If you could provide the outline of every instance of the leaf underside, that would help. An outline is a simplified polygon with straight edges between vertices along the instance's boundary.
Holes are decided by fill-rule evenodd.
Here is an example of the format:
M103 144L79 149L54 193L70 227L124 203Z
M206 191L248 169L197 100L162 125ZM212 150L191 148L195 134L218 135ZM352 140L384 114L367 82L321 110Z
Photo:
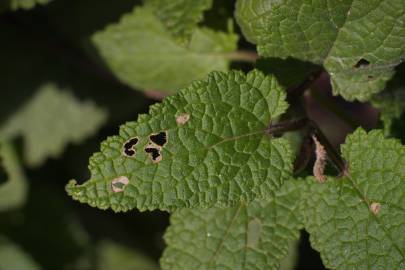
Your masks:
M160 261L163 269L171 270L190 269L216 269L243 270L278 269L282 260L287 254L291 241L298 239L301 219L298 214L300 191L299 181L287 180L280 190L276 191L272 199L265 201L257 200L247 205L243 203L231 208L191 209L182 209L171 215L171 224L164 236L167 246Z
M348 100L358 99L362 101L368 100L371 96L384 88L386 81L390 79L394 73L394 68L404 59L405 41L405 6L402 0L323 0L319 1L295 0L238 0L236 14L237 20L245 36L252 42L256 44L260 55L266 57L277 57L284 58L291 57L323 65L330 74L334 92L341 95Z
M90 161L91 179L82 185L78 185L72 180L67 186L68 193L75 199L103 209L111 208L115 211L125 211L135 208L142 210L151 210L155 209L170 210L181 207L199 207L230 206L243 202L248 202L261 197L266 198L271 196L291 174L293 157L288 142L283 138L274 139L266 133L266 127L286 110L285 93L274 78L255 71L246 75L240 72L233 71L227 73L213 72L204 80L196 81L189 87L180 91L177 95L165 98L162 103L151 106L149 115L140 115L137 122L129 122L121 126L119 135L108 138L101 146L101 152L94 154ZM167 141L163 146L151 145L150 136L165 133Z
M395 140L391 139L384 139L383 132L375 130L368 133L359 128L355 133L349 136L342 148L342 154L349 164L349 175L339 179L330 178L323 184L316 183L312 178L308 180L307 196L304 202L305 228L310 234L311 243L316 250L320 251L322 259L326 267L332 269L404 269L405 263L405 147Z

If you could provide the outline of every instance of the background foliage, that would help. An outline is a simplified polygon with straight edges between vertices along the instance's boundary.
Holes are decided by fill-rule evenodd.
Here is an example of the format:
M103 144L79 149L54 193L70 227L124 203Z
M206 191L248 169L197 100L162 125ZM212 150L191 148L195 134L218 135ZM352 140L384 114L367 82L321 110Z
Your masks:
M0 0L0 57L1 61L0 122L0 269L205 269L338 269L359 268L394 269L403 265L405 251L404 200L404 163L405 121L404 59L405 53L405 7L402 0L347 0L341 1L251 0L143 0L100 1L92 0ZM292 180L292 165L304 136L298 132L275 136L269 141L264 133L249 134L274 122L292 119L304 115L313 120L349 164L351 176L336 181L336 170L328 165L326 171L330 176L324 185L315 184L310 166ZM173 145L162 149L163 159L158 172L142 163L149 158L144 153L121 168L111 166L124 163L119 147L130 137L168 129ZM141 180L135 192L124 197L121 193L111 195L108 181L131 167L134 178ZM69 184L67 191L73 198L103 209L110 208L117 211L136 209L117 214L110 210L102 211L73 201L64 190L67 180L76 178L82 185ZM175 122L179 111L194 112L186 130ZM169 174L177 181L175 187L164 186L164 178ZM214 182L197 182L207 175L220 175ZM372 215L370 206L379 202L378 215ZM179 210L171 214L163 211L141 212L154 209ZM194 188L185 177L186 173L196 179ZM211 131L211 136L196 132L204 128ZM222 139L229 136L237 138L231 142ZM162 103L148 107L169 95ZM170 155L181 150L185 155ZM211 187L220 182L221 189ZM90 171L86 168L91 155ZM379 128L383 131L364 131ZM141 140L142 148L148 143Z

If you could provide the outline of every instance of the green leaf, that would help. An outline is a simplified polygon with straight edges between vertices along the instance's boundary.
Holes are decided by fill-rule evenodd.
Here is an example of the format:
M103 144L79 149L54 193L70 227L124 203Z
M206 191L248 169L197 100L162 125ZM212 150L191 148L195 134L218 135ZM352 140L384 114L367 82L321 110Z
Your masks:
M93 40L96 47L108 66L121 81L137 89L146 91L155 90L172 93L196 79L201 79L212 70L227 70L229 62L230 53L236 49L237 36L231 33L227 34L215 32L207 29L195 29L188 46L180 45L171 35L160 21L155 16L151 10L145 7L137 8L130 14L125 14L118 24L112 25L94 35Z
M57 157L63 150L67 144L72 142L76 143L94 133L106 119L106 113L92 103L78 100L70 93L53 83L44 83L27 103L9 118L5 124L0 129L0 135L10 138L22 135L24 139L24 156L28 165L33 166L37 166L44 162L48 157Z
M230 208L192 209L183 209L175 212L171 217L171 224L164 237L168 247L164 252L161 261L162 269L172 270L183 269L230 269L234 270L241 269L253 269L258 270L279 269L281 261L287 254L291 241L299 238L299 230L302 226L298 211L300 194L299 182L288 180L283 186L269 201L261 201L257 200L247 205L243 203L237 206Z
M0 211L9 210L22 206L25 202L27 190L27 186L25 177L20 162L14 149L12 145L8 143L3 141L0 145L0 167L4 168L4 173L6 178L6 182L0 185Z
M288 143L284 138L274 139L266 133L267 126L286 110L285 94L273 76L265 77L262 73L254 71L246 75L240 72L234 71L226 73L213 72L204 80L194 82L187 88L180 91L177 95L166 98L162 103L151 106L149 115L140 115L137 122L128 122L120 128L119 136L110 137L101 144L101 152L95 154L90 160L91 179L82 185L77 185L73 180L67 186L68 193L75 199L103 209L111 207L115 211L125 211L135 208L142 210L162 209L167 210L184 207L193 207L230 206L242 202L248 202L260 197L271 197L271 192L278 189L291 173L293 156ZM167 141L162 147L152 143L151 135L165 133Z
M37 5L44 5L54 0L1 0L5 2L3 3L1 3L0 6L0 12L2 8L6 8L11 10L26 9L26 10L34 8Z
M20 269L29 270L37 270L41 269L35 261L18 246L13 243L4 237L0 235L0 269L15 270L22 270Z
M196 0L192 1L186 0L146 0L145 5L153 10L157 17L158 17L173 36L178 38L188 40L191 35L196 28L198 23L203 20L203 12L206 10L211 8L212 4L212 0Z
M290 57L323 65L330 75L335 95L339 94L349 100L357 99L363 101L369 99L371 95L380 91L384 88L385 82L391 78L394 72L394 67L403 60L405 45L405 28L403 24L405 17L405 6L402 0L324 0L313 2L302 0L238 0L236 14L237 19L246 37L258 46L260 56L285 58Z
M308 182L309 189L304 202L305 216L305 228L310 234L312 246L321 253L322 260L328 269L405 269L405 147L396 140L392 139L384 139L383 131L375 130L367 133L360 128L348 137L342 148L343 157L348 161L348 175L339 179L330 178L322 185L311 178Z
M99 259L97 264L100 266L99 270L110 270L114 269L127 270L157 270L159 269L158 265L149 258L144 255L138 251L118 244L107 240L103 240L102 242L97 244L97 255Z
M392 134L392 126L394 121L400 118L405 111L405 66L401 65L403 67L397 70L397 72L393 79L388 83L386 89L382 92L375 96L371 99L372 105L380 110L380 118L384 125L384 131L386 135Z
M322 68L309 62L305 62L290 58L286 59L274 58L261 58L256 61L256 68L260 70L266 74L273 74L284 88L288 89L289 88L295 87L304 82L306 78L315 72Z

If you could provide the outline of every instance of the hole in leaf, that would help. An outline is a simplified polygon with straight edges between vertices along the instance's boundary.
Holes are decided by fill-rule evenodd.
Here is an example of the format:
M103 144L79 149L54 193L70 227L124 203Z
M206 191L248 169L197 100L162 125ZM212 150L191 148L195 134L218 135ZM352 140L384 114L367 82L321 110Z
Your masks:
M145 152L149 154L150 154L151 157L153 162L159 162L162 158L160 153L160 149L158 149L154 147L147 147L146 149L145 147Z
M124 148L123 151L124 155L131 157L135 155L136 153L134 147L137 144L139 140L138 138L134 137L125 142L123 148Z
M154 134L150 135L149 139L154 143L159 146L161 146L161 147L165 145L167 141L167 136L166 132L162 131L164 132L157 133L159 134Z
M138 143L138 138L134 137L136 138L132 138L125 143L124 146L124 147L128 149L134 146Z
M131 157L135 155L135 151L131 149L124 149L124 154L127 156Z
M354 66L354 68L360 68L368 66L370 63L369 61L363 58L361 58Z

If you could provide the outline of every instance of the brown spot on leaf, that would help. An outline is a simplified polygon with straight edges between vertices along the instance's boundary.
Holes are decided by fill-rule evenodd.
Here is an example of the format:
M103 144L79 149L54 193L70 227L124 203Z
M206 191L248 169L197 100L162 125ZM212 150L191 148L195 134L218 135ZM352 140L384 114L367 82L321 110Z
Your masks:
M190 115L186 113L185 113L178 115L176 118L176 120L177 124L182 125L186 124L189 120L190 119Z
M112 190L114 193L123 192L125 187L129 184L129 179L125 176L120 176L112 180L111 186Z
M381 208L381 204L376 202L372 202L374 203L371 203L370 208L371 212L375 215L377 215L379 212Z
M257 246L260 240L261 235L262 231L262 226L261 221L257 218L253 218L255 219L250 220L247 227L247 247L254 248Z
M327 158L327 153L324 147L317 139L315 135L313 135L312 138L315 144L315 150L316 158L313 169L313 174L316 179L321 183L325 182L326 178L324 174Z

